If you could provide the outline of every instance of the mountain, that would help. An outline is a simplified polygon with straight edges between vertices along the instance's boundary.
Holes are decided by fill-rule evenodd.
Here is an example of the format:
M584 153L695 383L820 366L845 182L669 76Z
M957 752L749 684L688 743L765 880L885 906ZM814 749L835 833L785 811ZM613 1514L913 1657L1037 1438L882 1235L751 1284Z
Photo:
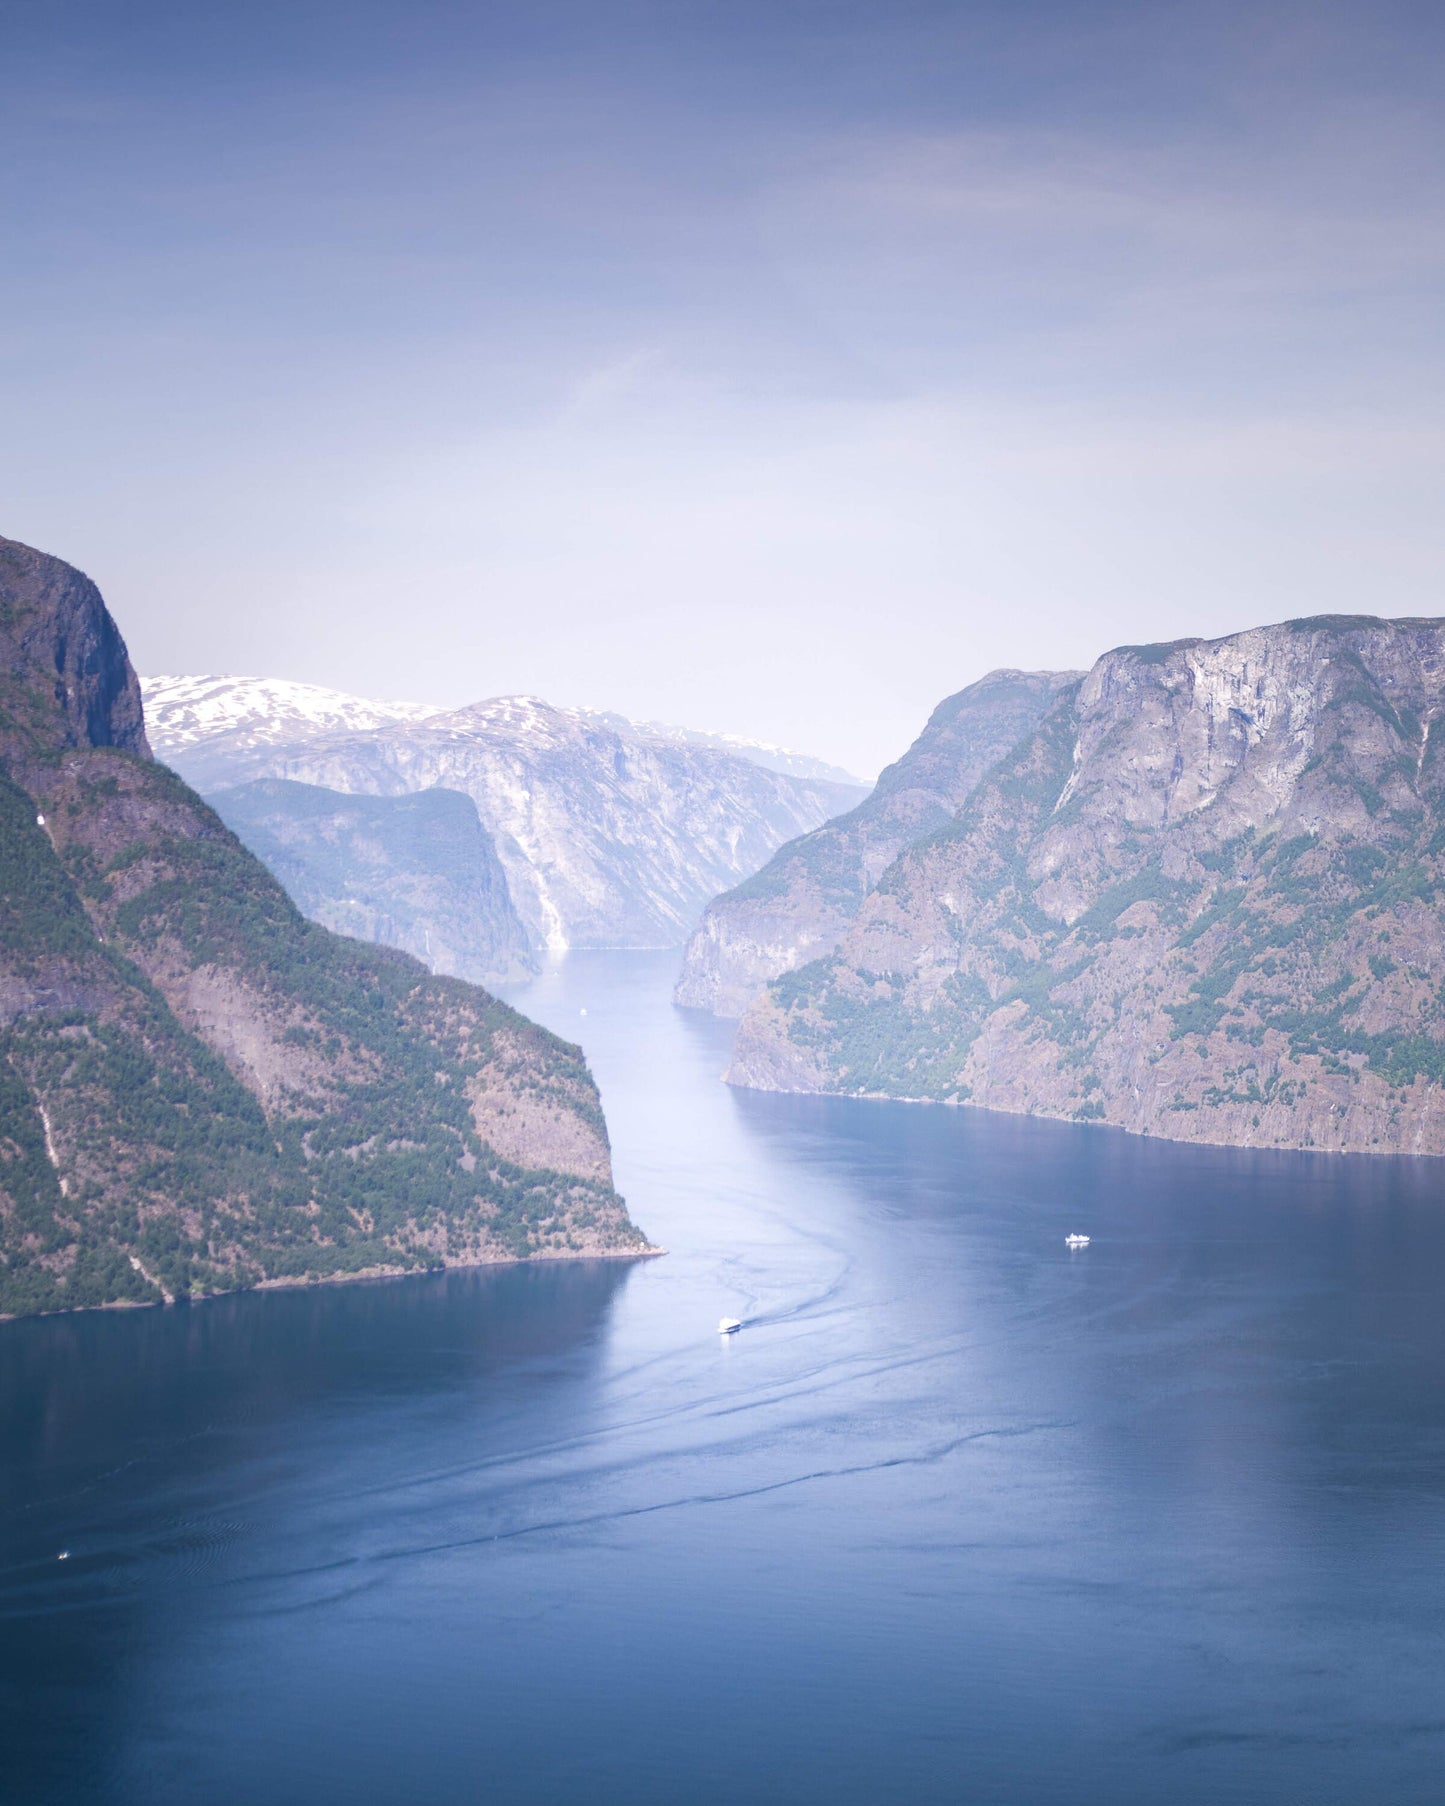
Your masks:
M710 903L688 944L675 994L677 1003L739 1018L763 984L836 948L874 882L904 848L946 824L989 768L1037 724L1060 690L1079 675L998 670L941 703L912 747L882 774L874 791L849 813L783 846L760 871Z
M138 685L119 634L92 582L57 559L0 539L0 1314L189 1296L255 1283L386 1272L531 1254L639 1252L646 1246L612 1187L606 1128L582 1053L460 980L434 977L407 955L346 940L304 920L276 882L184 782L149 756Z
M729 1080L764 1088L917 1097L1104 1122L1171 1138L1265 1146L1442 1153L1445 1141L1445 621L1323 616L1207 641L1119 649L1104 656L976 790L953 821L903 854L876 883L837 952L776 980L742 1022Z
M350 796L316 786L273 778L211 793L210 804L246 847L263 861L305 915L334 931L408 951L435 972L481 983L514 979L536 971L539 963L511 901L505 874L469 796L439 788L396 797Z
M231 781L238 764L263 747L287 746L336 732L360 732L426 718L442 711L425 705L362 698L322 686L280 679L159 676L141 679L151 737L158 754L203 792Z
M741 736L709 732L655 722L637 722L612 712L583 709L582 714L624 734L665 742L708 747L743 758L766 769L806 779L814 779L865 790L869 787L866 782L843 768L799 751Z
M710 897L757 869L781 843L857 803L860 789L770 770L732 752L669 740L527 697L503 698L444 713L315 731L279 744L264 720L256 733L230 726L224 744L214 736L203 743L171 732L172 692L158 681L147 690L147 711L158 756L210 790L265 778L284 778L352 795L397 796L442 787L471 797L507 877L510 897L532 947L666 947L684 941Z

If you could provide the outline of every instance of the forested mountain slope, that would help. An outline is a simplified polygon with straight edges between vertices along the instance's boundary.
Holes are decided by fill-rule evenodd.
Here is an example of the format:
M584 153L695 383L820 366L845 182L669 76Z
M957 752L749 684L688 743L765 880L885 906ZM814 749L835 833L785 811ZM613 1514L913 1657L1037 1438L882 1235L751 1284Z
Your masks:
M634 1251L646 1246L612 1187L605 1123L582 1055L471 985L433 977L407 956L345 940L303 919L277 883L184 783L148 755L138 683L95 585L59 560L0 539L0 1314L189 1295L262 1281L376 1272L528 1254Z

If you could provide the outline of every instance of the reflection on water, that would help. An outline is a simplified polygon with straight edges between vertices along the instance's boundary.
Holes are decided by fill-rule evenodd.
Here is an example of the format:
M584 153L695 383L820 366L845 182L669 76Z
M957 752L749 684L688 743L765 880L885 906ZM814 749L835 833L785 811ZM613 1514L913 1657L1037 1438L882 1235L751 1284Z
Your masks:
M98 1314L0 1326L0 1726L13 1797L39 1801L703 1801L1139 1802L1433 1800L1445 1731L1436 1659L1445 1468L1445 1220L1438 1163L1240 1154L970 1112L732 1093L719 1084L727 1032L667 1004L672 956L585 955L558 962L516 1000L588 1050L604 1090L622 1190L667 1260L519 1268L222 1300L189 1310ZM721 1314L745 1319L738 1338L713 1333ZM1075 1227L1095 1238L1076 1255L1061 1240Z
M6 1709L5 1770L18 1757L28 1788L7 1798L147 1798L144 1776L112 1793L134 1727L135 1695L158 1652L225 1622L230 1610L295 1612L358 1594L373 1548L355 1541L382 1463L441 1494L445 1480L427 1472L441 1450L453 1465L470 1449L485 1460L499 1435L572 1435L585 1422L610 1304L630 1267L591 1262L494 1270L218 1299L192 1309L88 1313L0 1327L0 1613L0 1696ZM225 1796L197 1774L195 1798ZM478 1396L487 1398L489 1421L478 1436Z

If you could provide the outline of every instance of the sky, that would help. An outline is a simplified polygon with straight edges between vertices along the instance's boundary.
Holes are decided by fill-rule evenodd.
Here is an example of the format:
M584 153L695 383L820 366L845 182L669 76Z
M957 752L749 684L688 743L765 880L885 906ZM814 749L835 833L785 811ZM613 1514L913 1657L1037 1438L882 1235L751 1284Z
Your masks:
M937 701L994 667L1076 668L1118 643L1224 633L1305 612L1445 613L1445 10L1434 4L1134 3L714 0L291 0L197 7L192 0L0 0L0 532L70 559L101 584L142 672L267 674L446 705L515 692L795 745L869 775L907 746Z

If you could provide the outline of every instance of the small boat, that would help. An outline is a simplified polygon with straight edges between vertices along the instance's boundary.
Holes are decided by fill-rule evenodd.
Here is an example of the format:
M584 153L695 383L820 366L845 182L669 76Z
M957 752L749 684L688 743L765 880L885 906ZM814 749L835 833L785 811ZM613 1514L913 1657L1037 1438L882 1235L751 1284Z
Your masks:
M718 1333L724 1335L736 1333L741 1327L741 1321L735 1318L721 1317L718 1324Z
M1065 1237L1066 1246L1073 1248L1080 1248L1088 1246L1091 1238L1086 1234L1072 1233Z
M67 1550L63 1550L57 1554L57 1560L64 1561L69 1559L70 1552Z

